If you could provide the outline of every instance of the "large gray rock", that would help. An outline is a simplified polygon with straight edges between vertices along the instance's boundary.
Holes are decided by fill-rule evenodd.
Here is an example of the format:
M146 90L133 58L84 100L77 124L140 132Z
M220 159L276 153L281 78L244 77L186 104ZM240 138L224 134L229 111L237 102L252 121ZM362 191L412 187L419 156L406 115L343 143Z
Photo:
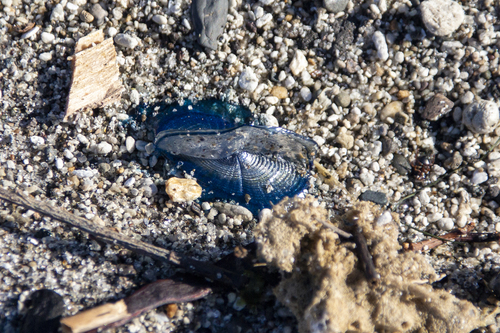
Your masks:
M228 0L193 0L192 7L192 13L197 39L199 44L205 47L215 50L217 49L217 39L222 33L227 21L228 7Z

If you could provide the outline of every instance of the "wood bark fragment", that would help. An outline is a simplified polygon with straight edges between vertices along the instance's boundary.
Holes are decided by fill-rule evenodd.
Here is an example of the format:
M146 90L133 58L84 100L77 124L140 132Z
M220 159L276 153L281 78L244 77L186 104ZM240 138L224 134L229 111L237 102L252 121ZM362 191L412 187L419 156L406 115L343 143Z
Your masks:
M70 116L79 110L86 108L91 108L102 107L108 104L119 101L123 90L123 87L119 79L119 71L116 62L116 52L112 38L104 39L103 31L99 30L88 35L80 39L75 46L75 53L72 59L72 78L66 108L65 121Z

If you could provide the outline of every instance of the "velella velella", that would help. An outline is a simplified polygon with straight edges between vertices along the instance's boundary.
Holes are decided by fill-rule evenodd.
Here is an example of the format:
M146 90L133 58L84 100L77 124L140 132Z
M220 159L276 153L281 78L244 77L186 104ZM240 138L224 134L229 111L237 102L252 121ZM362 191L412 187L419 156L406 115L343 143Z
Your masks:
M255 212L263 208L267 208L276 203L286 196L291 197L304 192L308 186L312 162L317 150L317 144L312 140L291 131L278 127L259 126L252 123L252 114L247 108L219 100L211 99L195 102L187 101L161 106L157 117L156 128L155 151L168 159L175 169L180 169L195 177L204 190L203 199L212 199L233 200Z

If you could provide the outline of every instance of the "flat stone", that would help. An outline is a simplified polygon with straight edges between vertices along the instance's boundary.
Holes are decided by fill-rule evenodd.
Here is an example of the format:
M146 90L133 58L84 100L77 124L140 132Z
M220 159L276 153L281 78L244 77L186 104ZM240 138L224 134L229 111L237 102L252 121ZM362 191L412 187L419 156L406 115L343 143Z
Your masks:
M226 203L219 202L215 202L213 206L215 208L220 212L218 213L223 213L231 217L237 217L237 216L241 217L243 221L251 221L253 218L253 214L246 208L238 205L234 205Z
M412 168L410 164L406 158L402 155L398 154L394 154L393 159L391 163L398 173L402 175L407 175L410 171L411 173Z
M218 38L222 33L227 22L228 6L228 0L193 0L191 7L196 36L199 44L212 50L216 50L218 45Z
M160 25L164 25L167 24L168 20L167 19L164 15L157 15L159 14L152 16L152 20L156 23Z
M368 190L369 191L366 191L360 195L359 199L363 201L370 201L379 205L383 206L387 204L388 200L386 194L381 192Z
M117 34L114 38L114 42L119 45L123 47L132 49L136 46L138 45L138 41L133 37L127 34L119 33L121 34Z
M438 93L433 96L427 103L426 106L421 113L422 117L427 120L434 121L438 120L444 115L448 113L453 109L454 103L449 99L443 95Z
M338 13L345 10L349 1L350 0L324 0L323 3L325 8L329 11L333 13Z
M461 5L454 1L448 0L429 0L421 2L420 7L422 21L429 32L438 36L445 36L451 34L460 27L465 18L464 10Z
M170 198L174 202L189 202L195 200L201 196L202 192L202 188L195 180L191 179L172 177L165 182L165 187L166 191Z

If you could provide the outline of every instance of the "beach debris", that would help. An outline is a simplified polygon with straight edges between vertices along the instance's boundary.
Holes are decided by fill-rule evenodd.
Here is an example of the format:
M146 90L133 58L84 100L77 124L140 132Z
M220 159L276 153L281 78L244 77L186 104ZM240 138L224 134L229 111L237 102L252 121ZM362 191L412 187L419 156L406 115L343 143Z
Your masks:
M75 46L75 53L72 59L72 67L73 73L66 108L65 120L80 109L101 107L119 101L123 88L119 78L119 71L116 62L116 52L111 38L104 40L104 35L101 29L79 39Z
M253 126L249 120L251 113L247 108L214 99L195 102L186 101L181 105L177 103L169 105L162 104L158 110L157 131L155 146L156 152L165 156L172 164L172 172L181 169L195 177L204 190L204 200L211 198L234 200L254 213L259 209L270 207L270 203L276 203L286 196L292 197L303 192L309 185L309 173L312 167L312 162L317 150L317 144L310 139L279 127Z
M192 16L194 24L196 36L199 44L212 50L216 50L218 45L218 38L222 33L227 22L228 6L228 0L194 0L192 4Z

